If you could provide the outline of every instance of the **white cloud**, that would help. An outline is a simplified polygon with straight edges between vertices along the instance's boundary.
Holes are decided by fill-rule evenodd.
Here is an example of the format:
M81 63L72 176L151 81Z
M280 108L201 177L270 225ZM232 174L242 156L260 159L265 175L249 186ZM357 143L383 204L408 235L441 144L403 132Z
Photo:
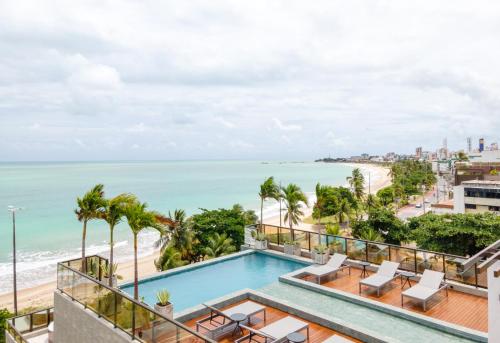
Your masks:
M302 130L302 126L301 125L293 124L284 124L282 121L277 118L273 118L274 123L277 128L283 131L298 131Z
M85 1L48 2L4 0L0 2L0 115L1 159L73 159L75 147L82 159L134 159L132 143L140 147L140 159L157 159L159 151L171 148L168 158L271 158L312 159L333 153L340 156L391 151L412 152L417 145L432 151L447 136L451 149L465 147L465 136L485 137L488 142L500 140L500 49L498 45L500 6L499 2L475 3L464 0L398 2L321 0L310 3L284 0L241 2L221 0L206 2L171 1L121 2L112 0L96 6ZM83 150L75 140L75 136L87 146Z

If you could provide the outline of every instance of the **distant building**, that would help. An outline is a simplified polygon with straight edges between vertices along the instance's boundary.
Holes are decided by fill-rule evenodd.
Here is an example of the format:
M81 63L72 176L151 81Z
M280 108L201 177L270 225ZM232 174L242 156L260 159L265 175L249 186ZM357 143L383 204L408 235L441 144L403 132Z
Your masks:
M472 152L472 139L471 137L467 137L467 152L470 153Z
M363 153L362 155L361 153L361 158L365 160L368 160L370 157L371 156L367 153Z
M470 213L493 212L500 215L500 181L475 180L461 182L462 184L454 187L454 209L456 213Z
M422 158L422 147L418 147L416 148L416 152L415 156L417 160L418 160Z
M494 150L490 150L479 152L474 153L470 153L468 157L471 162L478 162L487 163L496 162L500 162L500 150L496 149Z
M494 142L492 143L491 143L490 147L490 151L495 151L499 150L498 145L498 143Z
M480 138L479 141L479 152L483 152L484 150L484 138Z

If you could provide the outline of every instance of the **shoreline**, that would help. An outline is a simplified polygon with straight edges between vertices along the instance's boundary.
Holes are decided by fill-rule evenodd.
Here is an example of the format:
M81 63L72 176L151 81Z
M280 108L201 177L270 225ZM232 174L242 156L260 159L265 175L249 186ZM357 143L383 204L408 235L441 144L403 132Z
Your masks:
M54 281L42 283L35 286L18 290L18 308L21 309L29 307L45 307L52 306L53 300L53 293L57 287L57 283L55 279ZM364 175L369 172L372 176L371 193L376 193L377 190L390 185L391 181L388 175L388 168L372 164L352 163L340 163L348 166L360 168ZM146 277L152 275L157 272L153 262L158 257L159 251L157 250L152 253L138 258L139 274L140 278ZM133 280L133 259L128 259L119 263L118 274L123 276L123 280L119 280L121 284ZM13 297L12 292L0 294L0 308L4 308L13 309ZM272 214L272 216L264 217L265 223L279 225L279 215ZM298 226L302 229L316 232L315 224L307 224L300 222ZM310 197L310 206L304 209L304 217L309 217L312 213L312 202L314 202L314 197ZM368 193L368 185L364 188Z

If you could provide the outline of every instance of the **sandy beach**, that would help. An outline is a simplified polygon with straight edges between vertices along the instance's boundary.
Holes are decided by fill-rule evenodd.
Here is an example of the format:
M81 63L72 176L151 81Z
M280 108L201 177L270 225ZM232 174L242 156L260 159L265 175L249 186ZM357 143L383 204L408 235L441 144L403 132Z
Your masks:
M43 307L52 306L53 298L52 294L56 287L56 281L45 283L34 287L23 289L18 291L18 308L21 309L29 307ZM391 181L388 175L388 169L384 167L371 164L352 164L347 164L347 165L360 168L365 176L370 172L371 183L370 187L366 186L366 193L369 187L372 194L378 190L389 185ZM158 257L158 252L139 259L139 277L145 277L154 274L156 271L154 264L154 260ZM132 281L133 277L133 260L129 260L119 264L118 274L123 276L122 282ZM13 298L12 293L0 294L0 308L7 308L12 310L13 306ZM306 230L317 231L316 225L301 223L297 226ZM270 224L279 225L279 216L272 216L274 217L265 218L265 222ZM310 199L309 207L304 210L306 218L312 214L312 205L315 199Z
M34 307L38 308L52 306L53 300L53 293L57 286L56 280L52 282L46 283L34 287L23 289L18 291L18 308L21 310L25 308ZM158 256L158 252L138 259L139 278L144 277L154 274L157 271L154 265L154 261ZM119 264L118 272L123 278L120 282L125 282L132 281L134 272L133 259ZM7 308L11 311L13 308L13 294L11 293L0 294L0 308Z

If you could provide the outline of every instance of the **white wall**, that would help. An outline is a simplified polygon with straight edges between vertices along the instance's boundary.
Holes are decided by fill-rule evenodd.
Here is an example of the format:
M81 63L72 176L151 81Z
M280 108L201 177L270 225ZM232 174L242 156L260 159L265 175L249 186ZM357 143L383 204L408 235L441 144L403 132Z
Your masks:
M500 342L500 277L494 277L494 271L500 270L500 261L497 261L496 263L489 267L487 272L488 276L488 342L492 343L496 343Z
M454 186L453 188L454 212L457 213L465 213L465 207L464 192L464 188L461 184L460 186Z

